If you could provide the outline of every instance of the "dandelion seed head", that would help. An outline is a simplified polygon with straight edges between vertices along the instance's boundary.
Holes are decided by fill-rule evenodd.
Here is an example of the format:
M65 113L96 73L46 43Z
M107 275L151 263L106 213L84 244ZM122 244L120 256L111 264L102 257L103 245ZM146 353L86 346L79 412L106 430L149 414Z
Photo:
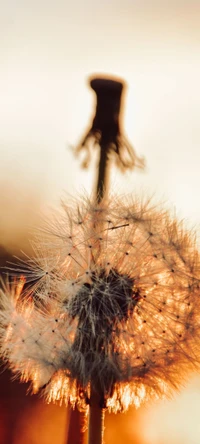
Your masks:
M31 381L33 393L41 390L48 402L69 402L86 408L92 387L99 393L103 405L114 411L126 410L131 403L137 406L145 400L169 395L180 386L189 372L199 367L200 359L199 314L200 310L199 287L199 258L195 244L194 236L185 230L182 224L171 218L167 212L153 207L150 202L145 202L112 198L97 205L85 198L82 202L71 207L68 202L63 202L59 218L46 224L37 236L36 257L28 261L28 280L33 283L28 292L17 294L13 286L1 290L0 321L1 355L15 374L23 380ZM42 278L48 269L48 279ZM26 278L24 262L22 268Z

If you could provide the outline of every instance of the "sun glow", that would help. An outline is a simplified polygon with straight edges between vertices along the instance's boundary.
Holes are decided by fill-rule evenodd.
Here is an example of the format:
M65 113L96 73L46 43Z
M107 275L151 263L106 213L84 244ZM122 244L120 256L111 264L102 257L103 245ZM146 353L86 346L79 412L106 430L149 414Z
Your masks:
M63 371L59 371L53 378L50 384L50 388L47 394L47 402L59 403L59 405L66 404L67 406L69 402L73 408L75 404L79 405L79 408L83 407L87 409L85 406L85 395L80 393L79 392L75 383L72 384L69 378L65 375ZM108 411L116 413L120 411L120 410L127 411L130 406L133 405L137 408L146 400L148 395L145 387L142 383L137 385L137 388L134 384L128 383L122 384L116 384L113 395L107 399L107 405ZM90 390L88 386L88 395ZM81 404L83 399L83 405Z
M26 361L26 367L23 372L21 376L21 381L24 382L28 382L30 379L31 377L32 383L32 393L35 394L38 392L40 386L39 383L40 377L40 373L38 369L34 369L32 363L30 359L27 363Z
M62 405L62 403L68 404L69 400L72 406L76 404L77 398L77 391L75 383L74 384L70 382L70 380L63 371L58 371L54 376L50 384L50 388L48 391L47 398L47 402L50 403L50 402L57 403L59 400L59 404Z
M24 286L26 282L26 280L24 276L22 275L21 275L16 287L16 299L18 300L20 296L21 295L24 288Z
M108 398L107 403L108 410L113 412L116 413L121 409L123 409L123 411L127 411L130 406L130 405L134 405L136 408L140 407L141 403L145 400L146 396L146 391L145 387L142 383L137 385L137 387L132 384L126 384L128 383L125 384L117 385L115 389L114 393L112 397Z

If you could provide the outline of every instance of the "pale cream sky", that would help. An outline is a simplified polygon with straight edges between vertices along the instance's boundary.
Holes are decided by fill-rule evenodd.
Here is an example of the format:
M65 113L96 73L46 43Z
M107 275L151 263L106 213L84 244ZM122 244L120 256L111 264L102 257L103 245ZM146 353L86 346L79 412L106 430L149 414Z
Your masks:
M190 220L191 225L200 224L199 188L200 184L200 90L199 86L200 70L200 0L76 0L72 1L32 0L2 0L0 18L0 176L1 198L0 232L2 243L12 244L27 235L27 229L35 220L46 203L58 201L64 190L75 195L82 188L91 189L95 172L80 172L79 162L73 157L68 145L77 143L91 117L94 96L87 86L87 77L93 73L104 73L118 75L128 81L124 127L138 154L145 156L147 165L146 173L133 173L123 176L115 170L113 180L117 190L133 192L141 188L156 193L177 208L177 214ZM181 440L181 444L200 444L200 429L190 440ZM160 444L159 437L153 436L153 444Z
M20 187L44 193L47 198L59 195L62 188L74 193L81 185L90 188L88 173L80 173L78 162L73 159L67 144L75 144L84 131L92 112L93 96L86 84L87 76L96 71L119 75L127 80L129 86L126 97L125 130L138 152L146 157L147 169L146 174L132 175L126 179L117 173L114 180L133 191L138 183L150 189L157 189L178 206L184 214L198 219L198 170L200 154L199 147L200 141L199 118L200 91L199 87L200 65L199 51L200 47L200 1L130 0L91 1L39 1L9 0L2 5L0 20L0 61L1 65L0 82L0 119L1 123L0 142L1 182L6 183L12 180Z

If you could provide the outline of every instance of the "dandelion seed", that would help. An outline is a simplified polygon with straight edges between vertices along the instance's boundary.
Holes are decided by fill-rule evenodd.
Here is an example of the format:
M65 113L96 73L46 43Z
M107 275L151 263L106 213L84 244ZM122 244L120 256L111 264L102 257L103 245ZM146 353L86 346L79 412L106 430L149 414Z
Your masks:
M170 218L166 211L159 211L148 204L112 198L99 204L98 208L88 199L72 208L65 201L62 206L62 216L54 225L48 224L37 237L36 258L29 261L27 270L29 282L34 282L28 296L18 297L12 287L4 287L1 292L0 322L1 354L13 372L23 380L31 380L34 393L41 389L48 401L70 402L86 409L92 388L97 392L101 405L115 411L126 410L130 404L139 405L143 400L170 394L174 388L178 388L189 371L198 368L200 361L199 342L200 338L199 323L200 302L199 293L199 279L200 263L193 236L183 229L183 225ZM49 270L47 279L41 270ZM23 272L26 265L22 264Z

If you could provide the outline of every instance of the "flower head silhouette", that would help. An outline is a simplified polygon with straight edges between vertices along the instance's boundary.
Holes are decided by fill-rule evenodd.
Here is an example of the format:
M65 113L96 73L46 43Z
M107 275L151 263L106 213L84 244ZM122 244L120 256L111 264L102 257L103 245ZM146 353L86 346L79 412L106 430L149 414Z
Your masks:
M117 411L125 409L132 403L137 405L145 398L167 394L179 387L188 371L199 365L199 316L200 308L199 285L199 259L193 235L184 230L183 225L170 217L167 212L151 207L150 202L143 203L127 199L117 199L113 197L96 205L87 198L71 206L63 201L62 211L41 230L34 245L35 257L17 269L26 276L28 288L23 292L17 287L5 285L1 292L0 322L1 326L1 355L15 374L20 376L21 380L31 380L34 393L42 389L48 401L59 400L84 406L90 402L91 387L99 394L102 406Z
M120 170L132 169L136 167L144 169L144 159L137 156L132 146L124 134L122 122L123 108L123 101L122 99L126 85L125 82L120 79L116 79L104 77L92 77L89 82L90 86L96 94L96 108L92 123L86 134L76 148L75 153L79 154L80 151L85 151L86 156L82 164L83 168L87 168L91 158L91 148L98 144L104 151L106 149L108 157L114 157L116 163Z

